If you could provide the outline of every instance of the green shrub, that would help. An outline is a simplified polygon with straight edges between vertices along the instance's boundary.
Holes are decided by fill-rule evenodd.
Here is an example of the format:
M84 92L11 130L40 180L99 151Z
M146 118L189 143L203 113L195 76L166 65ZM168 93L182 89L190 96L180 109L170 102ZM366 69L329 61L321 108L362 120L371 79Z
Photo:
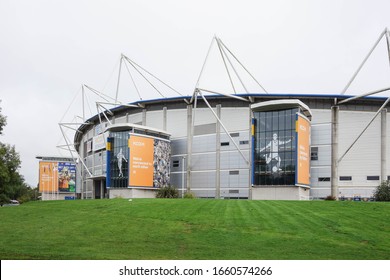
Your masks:
M187 192L184 194L184 198L187 199L192 199L196 198L195 194L191 192Z
M5 193L0 193L0 204L1 206L10 202L10 201L9 197L4 194Z
M390 201L390 182L388 179L387 181L383 181L376 189L374 193L374 197L376 201Z
M179 197L179 193L177 189L173 186L167 185L169 186L165 186L158 189L156 194L156 198L177 198Z

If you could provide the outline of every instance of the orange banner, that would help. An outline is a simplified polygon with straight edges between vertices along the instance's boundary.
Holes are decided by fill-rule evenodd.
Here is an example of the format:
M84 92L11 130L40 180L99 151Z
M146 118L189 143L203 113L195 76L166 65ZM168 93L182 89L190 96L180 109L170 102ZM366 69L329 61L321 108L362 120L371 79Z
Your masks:
M296 184L301 185L310 185L310 131L311 127L310 125L310 121L303 117L299 115L296 124L297 140L298 138L297 145L297 175Z
M153 167L154 155L154 139L150 138L131 135L128 143L130 151L129 170L129 186L148 187L153 187L154 165Z
M58 190L58 163L56 162L46 162L42 161L40 162L39 163L39 191L42 192L57 192Z

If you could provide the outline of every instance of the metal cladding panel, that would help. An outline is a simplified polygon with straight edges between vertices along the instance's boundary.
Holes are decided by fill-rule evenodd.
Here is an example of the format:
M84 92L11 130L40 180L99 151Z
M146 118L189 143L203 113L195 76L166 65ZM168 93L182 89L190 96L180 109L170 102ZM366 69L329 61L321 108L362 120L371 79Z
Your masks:
M210 135L198 136L194 136L193 139L193 144L192 151L194 154L196 153L215 152L216 150L216 137L215 133Z
M128 122L131 123L137 124L142 123L142 113L135 113L137 114L132 114L128 116Z
M222 107L221 114L221 120L224 125L229 132L233 131L237 131L247 129L249 130L250 124L250 122L249 107L239 108L228 108Z
M126 116L122 116L122 117L115 118L115 124L124 123L128 122L127 121L127 120Z
M167 110L167 130L171 135L172 139L180 137L186 137L187 135L187 109L179 109L177 110Z
M318 198L324 198L330 195L331 195L331 191L330 187L328 188L320 188L314 189L313 187L310 191L310 195L313 197Z
M319 178L329 178L330 180L331 174L331 167L329 166L323 166L325 167L311 168L311 187L314 188L320 186L328 186L330 189L330 181L320 181Z
M312 167L321 166L330 166L331 164L331 146L329 145L325 146L319 146L318 149L318 160L313 160L311 161L311 165Z
M93 128L91 129L87 132L87 138L88 140L92 138L93 138L94 134L94 129Z
M241 169L239 171L238 169L238 174L233 174L233 176L229 170L225 170L221 171L221 188L245 189L248 189L249 183L249 170Z
M194 172L190 175L192 176L191 189L204 189L213 190L215 194L216 173L214 172Z
M172 156L176 155L180 155L188 153L187 152L187 139L174 139L176 140L171 140L172 154Z
M221 169L227 169L231 170L238 169L248 169L249 171L249 167L241 155L238 151L232 151L230 152L221 152ZM248 159L250 158L250 154L249 150L245 150L247 151L242 151L243 153L246 157Z
M186 185L186 176L187 178L186 172L184 173L171 173L170 182L171 185L179 189L179 191L182 187L183 181L183 175L184 177L184 188L186 188L185 183Z
M328 110L318 109L312 109L312 118L311 122L312 126L318 124L329 123L330 125L331 121L331 114L330 107Z
M152 127L158 129L163 130L163 111L147 111L146 114L146 124L148 127Z
M208 124L198 125L194 126L194 136L200 135L215 134L216 132L216 123L212 123Z
M375 176L380 174L380 159L381 153L380 149L381 145L380 130L380 117L375 119L371 125L345 156L339 164L339 176L352 176L352 181L340 181L339 185L342 186L346 185L365 186L377 185L377 182L373 181L367 181L367 176L371 175ZM372 118L375 113L367 112L350 112L340 111L339 118L339 156L340 158Z
M386 141L387 148L386 152L387 158L387 178L389 178L390 174L390 111L388 111L387 116L387 121L386 119L387 125L387 130L386 128L387 136L387 143Z
M324 145L330 145L331 143L331 124L329 123L330 124L312 125L311 128L311 146Z
M192 112L194 117L195 114L195 121L194 125L196 126L205 124L216 123L217 121L214 115L209 108L196 108L195 110L194 108ZM214 111L216 111L214 107Z
M211 153L209 154L193 155L192 158L192 170L195 171L214 170L216 170L216 155L215 153Z

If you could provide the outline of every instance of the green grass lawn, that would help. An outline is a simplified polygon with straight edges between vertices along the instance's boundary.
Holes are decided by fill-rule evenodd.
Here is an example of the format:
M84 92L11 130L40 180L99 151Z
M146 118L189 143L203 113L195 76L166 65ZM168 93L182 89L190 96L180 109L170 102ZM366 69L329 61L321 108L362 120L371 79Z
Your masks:
M298 260L310 260L373 259L377 260L390 259L390 203L319 201L277 201L178 199L133 199L131 203L125 199L106 200L46 201L31 202L17 207L0 207L0 259L41 259L74 260L90 259L119 260L179 259L184 260L264 259L273 260L293 259Z

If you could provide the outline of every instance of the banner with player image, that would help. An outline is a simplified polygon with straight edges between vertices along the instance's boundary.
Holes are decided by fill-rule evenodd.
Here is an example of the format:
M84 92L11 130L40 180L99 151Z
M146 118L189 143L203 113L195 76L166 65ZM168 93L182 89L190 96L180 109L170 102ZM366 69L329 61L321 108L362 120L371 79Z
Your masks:
M71 162L40 161L39 164L39 191L47 193L58 192L75 192L76 188L76 164Z
M76 190L76 165L75 163L67 162L58 162L58 188L60 192L75 192Z
M39 161L39 192L58 192L58 162L43 161Z
M129 187L150 187L159 188L168 185L170 181L170 159L171 151L170 142L166 140L153 138L145 136L130 134L129 143L130 154L129 167Z

